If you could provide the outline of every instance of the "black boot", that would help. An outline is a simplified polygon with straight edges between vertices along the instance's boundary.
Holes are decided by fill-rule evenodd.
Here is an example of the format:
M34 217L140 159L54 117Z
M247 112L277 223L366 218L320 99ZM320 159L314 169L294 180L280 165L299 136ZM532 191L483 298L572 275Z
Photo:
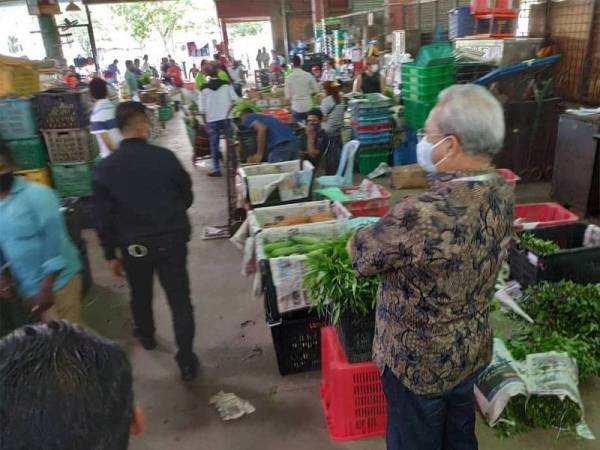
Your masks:
M188 356L183 357L179 352L175 358L180 369L181 373L181 377L183 381L188 382L193 381L196 377L198 372L199 362L198 358L196 354L192 353Z

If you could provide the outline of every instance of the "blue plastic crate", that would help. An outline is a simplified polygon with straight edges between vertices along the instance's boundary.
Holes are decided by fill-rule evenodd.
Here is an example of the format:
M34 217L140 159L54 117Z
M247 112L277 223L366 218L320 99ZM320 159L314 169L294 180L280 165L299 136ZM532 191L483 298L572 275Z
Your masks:
M27 99L6 99L0 101L0 136L6 140L14 140L28 138L35 136L38 132L38 128L33 110L33 106L31 100Z
M394 166L410 164L413 164L417 162L416 149L416 143L412 142L404 142L394 148L392 154L392 162Z
M462 6L451 9L448 13L448 24L449 28L448 31L449 39L453 39L471 35L473 31L473 16L471 15L470 6Z

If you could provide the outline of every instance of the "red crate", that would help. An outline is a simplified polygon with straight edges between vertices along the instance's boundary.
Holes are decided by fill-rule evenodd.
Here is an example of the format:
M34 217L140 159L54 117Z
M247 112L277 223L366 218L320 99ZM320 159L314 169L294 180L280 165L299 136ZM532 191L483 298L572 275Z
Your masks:
M264 108L260 111L262 114L269 115L276 118L282 122L287 124L290 120L290 114L288 110L284 108L277 108L273 107L275 108Z
M377 123L365 125L360 125L359 121L352 121L351 123L354 130L361 132L379 132L391 130L391 125L389 122L385 123Z
M500 168L496 170L497 174L505 179L505 181L514 186L516 186L516 183L521 180L521 178L509 169L501 168Z
M510 4L509 0L495 0L491 2L488 0L471 0L470 6L471 14L490 14L495 13L499 14L506 13L518 13L518 10L510 7L511 2Z
M386 190L383 186L377 184L381 197L376 198L352 200L342 202L354 217L363 217L367 216L382 217L389 211L389 200L391 196L390 192ZM355 186L351 187L341 188L344 193L348 193L359 190L359 186Z
M517 229L545 228L551 226L574 223L579 220L578 216L568 210L557 203L549 202L545 203L541 203L519 204L515 205L513 213L514 227Z
M384 435L386 430L387 414L385 397L381 383L379 371L372 362L366 362L349 364L334 327L322 327L321 332L322 378L320 390L321 402L330 435L334 440L343 441Z

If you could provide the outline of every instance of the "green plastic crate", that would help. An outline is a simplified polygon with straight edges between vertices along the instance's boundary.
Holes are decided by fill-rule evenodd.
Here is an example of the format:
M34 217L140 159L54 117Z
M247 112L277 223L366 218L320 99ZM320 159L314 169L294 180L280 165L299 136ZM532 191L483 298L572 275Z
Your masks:
M49 164L55 188L61 197L86 197L92 195L92 172L93 162L71 162L67 163L53 163Z
M43 139L39 136L33 136L31 137L8 141L6 142L10 150L19 170L24 170L37 169L45 167L47 163L47 154Z
M449 86L449 84L443 83L441 84L431 85L427 86L411 85L403 85L402 92L402 98L405 99L421 101L429 103L436 102L439 94L442 90Z
M454 66L448 66L448 70L444 73L442 73L431 75L413 70L407 70L407 72L402 74L402 82L403 86L410 85L428 86L430 85L445 84L450 85L455 83L455 71ZM432 68L426 67L420 69L430 69Z
M159 107L159 119L161 122L165 122L169 120L173 117L173 111L171 107L169 106L163 106Z
M407 99L403 99L405 123L409 127L413 129L418 129L423 128L428 115L435 105L435 102L430 102L416 101Z
M454 76L455 67L453 63L451 64L427 67L419 66L414 63L403 63L401 66L402 78L405 83L405 77L416 77L424 82L427 81L431 81L439 77L446 76Z
M357 156L359 172L363 175L367 175L379 166L379 163L386 162L387 164L390 150L386 148L380 149L372 149L365 151L360 148Z
M452 45L448 42L439 42L441 43L436 43L425 45L421 47L415 61L418 66L426 67L444 65L453 63L454 60L453 49Z

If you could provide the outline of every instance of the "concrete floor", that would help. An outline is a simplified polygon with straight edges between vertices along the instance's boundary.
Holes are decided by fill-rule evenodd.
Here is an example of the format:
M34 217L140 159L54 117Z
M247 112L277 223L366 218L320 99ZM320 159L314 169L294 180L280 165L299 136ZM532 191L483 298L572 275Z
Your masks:
M223 179L213 179L206 176L208 168L191 168L190 147L181 120L176 118L168 123L167 130L158 142L175 151L192 174L196 199L190 214L195 231L194 239L190 243L189 268L197 327L196 348L202 362L201 373L195 382L186 387L180 380L174 360L174 342L169 311L162 290L157 283L154 303L159 349L148 353L130 336L131 322L128 306L128 290L124 281L113 278L108 271L93 232L85 232L95 284L86 301L84 308L84 321L99 333L119 342L128 349L134 372L136 401L145 410L147 425L143 435L131 439L131 450L277 450L336 449L359 450L384 450L384 437L343 443L334 442L328 435L319 401L318 388L321 376L318 372L283 377L279 375L269 330L265 324L262 301L251 295L252 279L240 276L240 252L226 240L202 241L199 236L203 226L224 224L226 220L225 184ZM477 432L481 448L502 450L599 449L598 441L584 441L568 436L556 440L556 432L539 430L502 441L478 417ZM211 396L221 390L236 393L256 406L256 413L231 422L223 422L208 401ZM581 388L585 402L587 422L595 434L600 437L600 379L592 379ZM529 201L547 199L548 184L525 185L519 189L520 197Z

